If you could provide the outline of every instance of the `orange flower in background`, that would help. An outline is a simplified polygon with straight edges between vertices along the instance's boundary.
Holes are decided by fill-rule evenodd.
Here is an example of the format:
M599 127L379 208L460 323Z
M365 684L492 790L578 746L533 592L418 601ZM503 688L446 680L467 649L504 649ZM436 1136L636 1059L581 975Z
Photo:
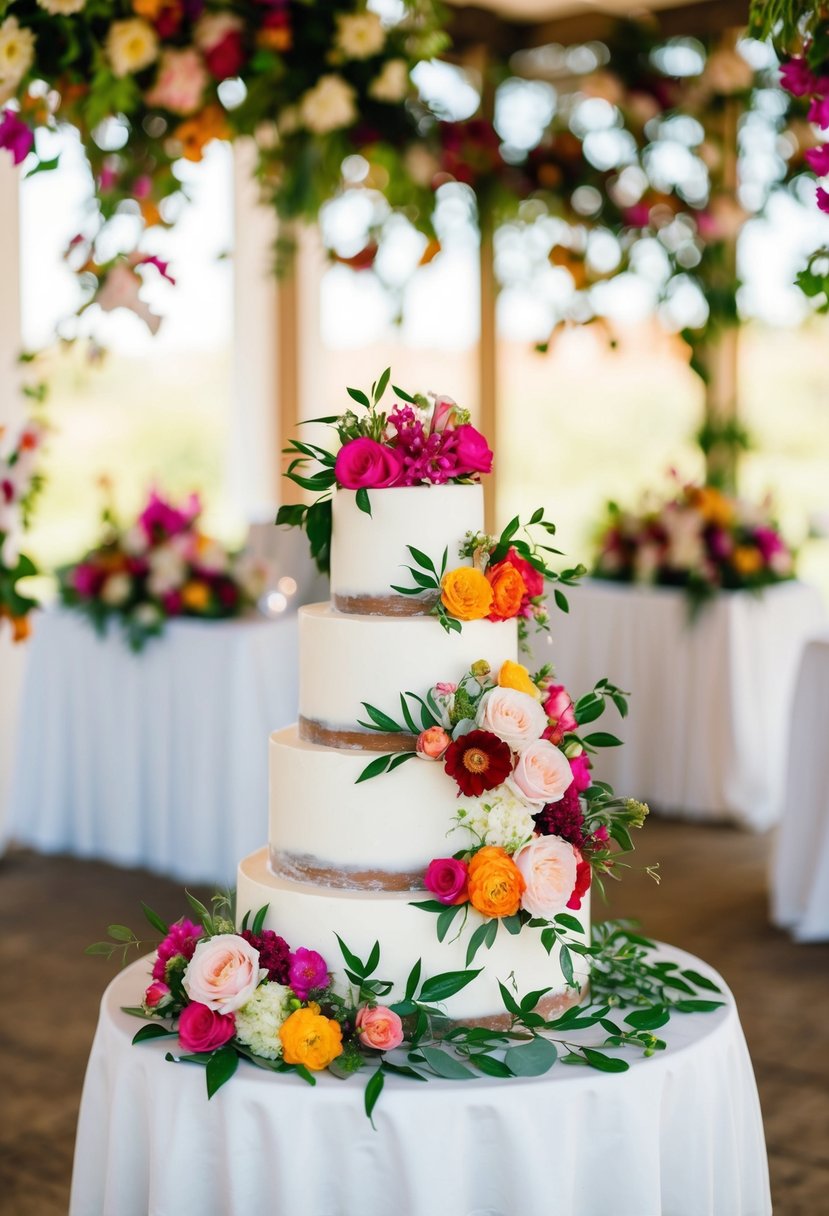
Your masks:
M735 510L733 504L726 495L714 487L708 486L699 486L692 489L690 495L691 504L698 510L706 522L722 527L727 527L733 522Z
M303 1065L313 1071L323 1070L343 1052L341 1027L336 1020L324 1017L318 1011L318 1006L295 1010L279 1028L279 1036L283 1046L283 1057L286 1063Z
M182 604L193 612L204 612L210 603L210 590L207 584L199 580L191 580L184 585L181 591Z
M505 620L514 618L518 614L527 591L523 576L507 559L487 568L485 576L492 589L492 607L488 616L490 620Z
M526 884L521 873L510 856L501 847L487 846L475 853L469 864L468 879L468 895L473 907L483 915L492 918L501 918L511 916L517 913Z
M441 243L437 239L433 238L428 241L419 262L419 266L424 266L429 264L441 251Z
M163 222L159 208L153 200L149 199L141 199L139 203L140 212L145 225L148 228L159 225Z
M230 132L222 110L218 105L208 105L203 111L192 118L188 119L175 128L172 137L181 144L183 157L193 162L202 160L204 147L215 139L230 139Z
M756 546L740 545L735 548L731 556L731 561L734 568L741 576L748 576L755 574L763 568L763 555Z
M498 673L497 684L503 688L510 688L527 694L537 700L541 700L542 693L533 682L527 668L521 664L510 660L505 660Z
M492 607L493 599L492 588L486 576L479 570L473 567L461 567L445 573L441 581L441 599L448 613L460 621L468 621L482 619L488 615Z
M19 643L27 640L31 633L31 622L27 616L13 616L5 606L0 606L0 626L4 618L8 619L12 630L12 639L14 643Z

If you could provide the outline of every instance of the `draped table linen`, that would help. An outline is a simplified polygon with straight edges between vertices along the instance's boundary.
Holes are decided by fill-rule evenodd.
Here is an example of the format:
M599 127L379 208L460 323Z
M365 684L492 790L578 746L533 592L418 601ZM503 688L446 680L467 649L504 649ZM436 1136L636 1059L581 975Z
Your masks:
M100 639L84 619L58 608L38 616L28 656L9 809L9 834L18 842L44 852L62 852L147 868L187 881L234 883L237 860L260 845L267 821L267 761L269 733L295 719L298 696L297 617L268 620L259 616L225 621L175 620L137 656L130 651L115 627Z
M768 1216L771 1206L763 1128L753 1071L733 998L724 988L726 1005L715 1013L677 1015L657 1033L668 1041L667 1050L647 1060L631 1051L629 1072L613 1075L557 1064L544 1078L416 1083L390 1075L374 1112L375 1132L363 1112L363 1089L371 1068L346 1082L319 1073L314 1089L295 1076L273 1076L242 1060L232 1080L208 1102L202 1068L164 1062L174 1038L130 1046L139 1022L119 1007L138 1003L152 963L143 958L122 972L105 992L80 1106L70 1216L161 1216L197 1212L202 1216L357 1216L700 1216ZM684 952L662 946L658 956L701 971L725 986L708 966ZM580 1031L569 1036L596 1043L596 1032Z
M779 816L795 675L803 644L826 623L826 612L817 589L793 581L769 588L760 596L743 591L721 593L690 622L687 596L681 589L625 585L595 580L568 591L569 615L551 606L551 635L531 635L536 662L554 662L557 677L577 699L604 676L631 694L629 718L622 720L611 707L593 729L608 730L624 741L624 747L602 749L595 759L596 776L612 784L617 793L645 800L656 810L703 820L729 820L754 831L769 828Z
M790 724L788 761L783 809L772 865L772 920L779 926L790 930L797 941L829 940L829 637L829 633L811 641L804 650L795 687L794 708Z

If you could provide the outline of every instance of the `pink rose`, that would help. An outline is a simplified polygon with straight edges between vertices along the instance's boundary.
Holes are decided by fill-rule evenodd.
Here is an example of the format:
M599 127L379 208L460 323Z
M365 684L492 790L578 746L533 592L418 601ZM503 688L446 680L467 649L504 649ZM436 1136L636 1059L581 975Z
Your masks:
M202 58L198 51L191 47L183 50L166 50L162 55L156 82L146 96L146 102L151 106L163 108L182 116L193 114L201 104L208 77Z
M191 1000L221 1013L230 1013L243 1007L267 973L259 964L259 953L241 936L234 934L220 934L198 943L183 976L183 986Z
M198 1002L194 1002L184 1008L180 1014L178 1030L180 1044L185 1050L195 1052L212 1052L225 1044L235 1035L235 1019L233 1015L219 1013Z
M484 437L478 430L469 424L463 424L454 431L456 442L455 450L456 464L455 474L460 475L472 473L490 473L492 466L493 454Z
M591 865L583 859L579 851L575 850L577 863L576 878L574 889L566 905L569 910L581 910L582 898L589 890L591 883Z
M547 725L547 717L540 703L528 694L515 689L496 687L484 695L479 704L476 723L482 729L493 733L513 750L517 751L540 738Z
M438 396L435 401L429 429L431 434L436 432L440 433L452 427L454 424L458 407L456 402L449 396Z
M451 738L444 728L440 726L433 726L421 732L418 737L416 745L416 752L419 757L436 760L441 758L451 743Z
M542 595L544 591L544 577L530 562L520 556L514 548L510 548L504 560L508 562L519 571L525 583L528 598L534 598Z
M374 488L385 488L393 485L400 478L403 467L402 459L396 450L367 437L361 437L345 443L336 456L335 473L337 484L347 489Z
M355 1021L359 1039L364 1046L380 1051L389 1051L397 1047L403 1042L404 1034L401 1019L393 1010L382 1006L372 1007L364 1006L358 1011Z
M439 682L434 685L434 691L439 694L448 696L454 694L457 690L457 684L449 682Z
M581 753L568 759L573 782L576 786L577 792L582 792L590 786L592 781L590 774L590 761L586 752Z
M424 874L424 887L442 903L451 905L467 902L467 866L463 861L453 858L440 858L431 860Z
M171 1002L171 990L167 984L158 980L154 980L146 990L143 1002L146 1009L161 1009Z
M546 739L538 739L521 751L512 774L507 783L524 801L541 806L559 801L572 782L573 778L568 760L560 749Z
M565 908L576 886L577 870L576 851L570 843L555 836L548 835L535 837L515 854L513 859L524 879L526 886L521 899L521 906L533 916L549 920Z
M545 711L550 721L550 725L544 733L544 737L550 740L553 744L558 745L566 733L576 731L577 725L573 709L572 700L564 685L549 685L543 705Z
M297 997L301 1000L306 1000L311 989L325 988L330 980L326 962L318 952L301 947L289 955L289 985Z

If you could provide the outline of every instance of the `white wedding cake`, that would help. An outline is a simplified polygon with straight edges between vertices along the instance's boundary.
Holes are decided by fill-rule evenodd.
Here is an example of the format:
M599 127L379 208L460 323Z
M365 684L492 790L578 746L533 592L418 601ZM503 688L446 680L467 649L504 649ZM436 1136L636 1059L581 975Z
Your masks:
M268 846L242 860L238 870L237 921L267 905L264 927L322 953L335 975L342 965L337 935L363 959L378 940L382 957L376 975L395 984L389 1001L402 999L407 976L419 958L423 977L466 969L470 937L486 919L470 905L460 933L460 918L440 942L433 916L411 905L431 899L423 875L432 860L456 854L460 841L451 833L462 798L440 763L413 760L370 780L359 780L369 763L385 752L414 750L416 735L376 732L366 720L366 704L398 715L402 692L424 695L439 683L458 679L483 659L494 673L518 659L517 620L467 619L460 631L444 631L430 611L436 595L404 596L394 591L412 562L409 546L439 559L447 548L449 567L473 564L461 553L467 534L483 532L483 493L479 483L371 489L369 515L353 490L337 489L334 495L331 552L331 602L300 608L299 722L269 738L270 810ZM545 948L538 927L526 924L497 934L469 965L481 973L444 1003L449 1018L488 1023L505 1015L499 981L520 993L550 989L538 1009L552 1011L578 1000L577 987L569 987L559 964L559 950ZM570 936L585 943L589 935L589 893L584 893L578 915L584 932ZM585 976L584 958L576 957L576 980Z

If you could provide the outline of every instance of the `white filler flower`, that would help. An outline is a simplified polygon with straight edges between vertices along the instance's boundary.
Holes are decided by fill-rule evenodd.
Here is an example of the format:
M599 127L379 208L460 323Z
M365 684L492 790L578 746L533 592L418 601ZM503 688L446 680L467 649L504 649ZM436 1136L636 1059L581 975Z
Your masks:
M282 1045L278 1031L290 1013L289 1003L293 995L289 988L273 982L267 982L257 988L250 999L236 1014L236 1038L251 1049L255 1054L268 1059L276 1059L282 1055Z

